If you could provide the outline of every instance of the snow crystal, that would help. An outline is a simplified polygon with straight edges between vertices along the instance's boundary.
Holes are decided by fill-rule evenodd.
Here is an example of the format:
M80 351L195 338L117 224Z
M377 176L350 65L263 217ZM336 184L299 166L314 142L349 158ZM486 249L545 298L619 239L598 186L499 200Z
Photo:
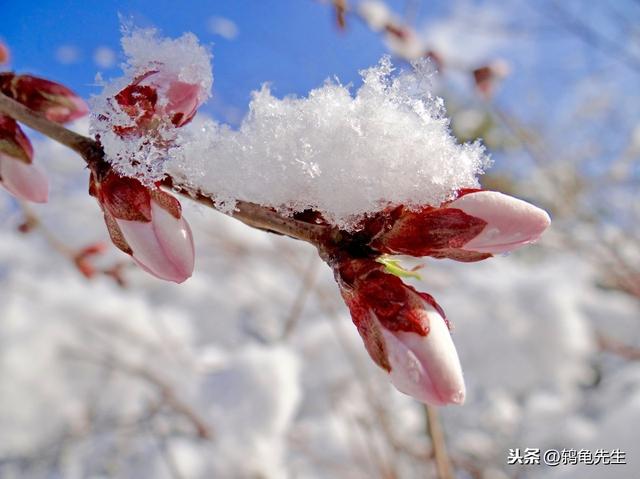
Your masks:
M412 71L394 75L390 58L384 57L377 66L361 72L364 83L353 96L348 87L329 81L323 86L310 92L306 98L288 97L281 99L274 97L267 86L254 93L249 113L237 131L210 120L181 132L178 146L172 152L173 161L168 165L169 173L194 189L210 195L218 202L232 206L236 200L245 200L273 207L284 213L313 209L322 212L329 221L349 230L364 216L390 205L404 204L410 207L437 205L453 196L458 189L479 186L476 177L490 163L480 143L458 144L450 131L442 100L430 93L431 64L426 60L416 62Z
M114 130L121 128L128 128L135 125L131 117L114 101L114 96L148 72L160 70L164 76L172 76L186 83L200 85L203 93L202 102L209 96L213 80L210 60L211 56L207 49L200 45L195 35L188 33L176 39L159 38L155 29L141 29L129 30L125 28L122 43L127 62L122 65L124 76L105 85L102 93L92 98L91 133L100 139L107 159L117 171L126 176L136 177L148 183L160 180L165 174L165 163L168 159L166 146L158 146L170 144L176 139L177 129L169 122L164 123L154 130L154 139L150 142L150 135L142 136L128 135L125 140ZM158 105L162 106L167 103L166 95L158 95Z

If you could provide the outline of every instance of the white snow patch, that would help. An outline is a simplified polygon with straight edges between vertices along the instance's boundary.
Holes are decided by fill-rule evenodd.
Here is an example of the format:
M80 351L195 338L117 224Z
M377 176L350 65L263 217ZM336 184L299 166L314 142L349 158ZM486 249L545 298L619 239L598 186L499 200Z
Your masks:
M305 98L287 97L280 99L273 96L267 85L254 94L249 113L237 131L210 120L180 133L179 146L172 151L168 172L194 189L209 193L215 200L232 208L237 199L274 207L285 213L313 209L322 212L328 220L344 228L352 228L358 220L387 206L404 204L410 207L437 205L453 196L458 189L479 186L476 178L490 162L481 143L458 144L451 134L442 99L430 94L432 67L426 60L415 63L413 70L393 76L393 67L388 57L384 57L377 66L362 72L363 85L352 95L348 87L331 81L312 91Z

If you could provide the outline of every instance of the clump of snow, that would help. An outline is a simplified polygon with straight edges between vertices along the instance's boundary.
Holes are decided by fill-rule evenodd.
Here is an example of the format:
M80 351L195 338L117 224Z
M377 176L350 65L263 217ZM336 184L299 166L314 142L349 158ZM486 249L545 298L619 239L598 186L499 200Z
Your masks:
M135 122L114 99L118 93L150 72L158 71L165 78L175 78L182 82L199 86L202 93L201 102L209 97L213 80L209 51L199 43L195 35L188 33L176 39L160 38L155 29L140 29L130 30L124 29L124 35L121 42L127 61L122 65L124 76L105 84L102 93L92 98L91 133L99 138L105 152L106 158L118 172L126 176L136 177L149 184L162 179L165 173L165 164L168 160L166 145L172 144L176 138L178 129L169 121L163 122L154 129L152 134L142 135L129 135L124 138L117 133L118 129L136 127ZM166 92L159 89L157 107L161 108L168 103Z
M158 38L154 30L138 30L126 35L122 42L128 61L124 66L125 76L107 85L102 94L93 100L92 132L99 136L109 162L123 175L136 177L148 184L158 181L168 173L189 187L211 197L230 213L238 199L273 207L284 213L313 209L323 213L326 219L346 229L351 229L365 216L390 205L404 204L409 207L438 204L453 197L458 188L478 187L477 176L490 163L480 142L459 145L451 133L442 99L430 94L433 67L426 59L415 62L411 71L396 74L389 58L384 57L377 66L362 71L363 84L353 95L348 87L332 81L310 92L307 97L274 98L267 85L254 94L249 113L237 131L215 121L204 121L186 128L175 128L169 122L146 134L121 136L116 131L136 124L114 99L115 95L145 73L156 70L175 75L185 82L199 84L208 92L212 81L209 55L191 33L174 40Z
M137 29L130 31L126 31L121 41L124 52L127 57L127 63L123 66L126 76L133 77L146 72L156 66L162 66L163 71L176 73L183 82L200 84L205 91L210 92L213 80L210 59L211 55L207 49L200 44L196 36L191 33L187 33L176 39L160 38L156 29Z
M376 67L362 71L363 85L352 95L348 87L331 81L309 93L306 98L288 97L281 99L274 97L267 86L254 94L249 113L237 131L211 120L182 132L179 145L171 154L173 160L168 166L169 173L194 189L210 195L218 202L232 207L236 200L245 200L273 207L285 213L313 209L322 212L328 220L344 228L352 228L359 219L389 205L405 204L410 207L437 205L453 196L459 188L478 187L477 176L490 163L480 142L459 145L451 134L442 99L430 94L430 79L434 71L427 59L414 63L413 70L396 75L389 58L384 57Z

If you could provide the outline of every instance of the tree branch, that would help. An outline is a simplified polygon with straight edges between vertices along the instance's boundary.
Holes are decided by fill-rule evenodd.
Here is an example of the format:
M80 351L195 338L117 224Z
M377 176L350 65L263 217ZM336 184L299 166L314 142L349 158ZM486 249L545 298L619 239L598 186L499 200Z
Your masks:
M10 116L21 123L68 147L80 155L90 167L104 158L104 152L100 144L93 139L74 132L56 123L51 121L0 92L0 112ZM245 201L238 201L231 216L236 219L252 227L285 235L317 245L321 237L326 236L332 227L313 224L282 215L272 208ZM174 178L168 177L161 184L192 200L211 208L219 210L215 202L210 198L215 195L210 193L194 191Z
M446 444L441 424L435 407L426 405L425 407L427 419L427 430L432 442L432 446L436 467L438 479L454 479L451 463L446 448Z
M98 145L94 140L74 132L57 123L51 121L4 94L0 92L0 112L10 116L19 122L24 124L50 138L68 147L86 159L86 154L91 150L95 149Z

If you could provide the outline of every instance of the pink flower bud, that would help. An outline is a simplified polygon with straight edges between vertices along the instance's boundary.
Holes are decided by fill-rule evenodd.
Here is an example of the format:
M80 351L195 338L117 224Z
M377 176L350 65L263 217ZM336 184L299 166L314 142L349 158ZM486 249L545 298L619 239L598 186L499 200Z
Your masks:
M134 122L136 127L127 127L117 133L122 135L129 134L141 135L147 130L155 128L159 123L170 122L176 127L180 127L186 124L195 116L197 109L206 98L206 93L200 85L187 83L180 80L174 75L159 70L148 72L136 78L134 82L115 95L115 100Z
M195 116L197 109L204 100L203 90L200 86L183 82L175 79L168 82L167 95L168 102L165 108L166 113L170 115L172 123L177 127L187 124Z
M71 90L60 84L41 78L28 75L17 75L10 73L2 73L0 77L0 91L33 110L39 112L52 122L66 123L84 116L90 111L87 104Z
M524 201L497 192L476 190L463 190L457 199L443 204L439 208L427 207L417 211L407 210L401 207L377 222L386 224L376 226L380 230L374 237L371 243L373 248L382 253L448 258L467 262L485 259L496 253L508 252L526 244L536 241L550 224L550 218L546 212Z
M15 120L5 115L0 115L0 181L5 188L16 197L26 200L41 203L46 202L48 198L48 180L40 167L32 163L33 149L29 140Z
M171 195L157 188L146 188L137 180L120 176L111 170L100 182L92 175L89 193L96 197L103 210L106 223L113 243L120 249L131 256L142 269L159 278L180 283L192 276L194 265L194 247L191 231L188 224L182 215L180 203Z
M384 272L381 264L369 259L347 259L339 262L336 268L336 275L344 300L349 308L354 322L372 359L382 368L389 372L391 381L398 390L413 397L422 402L435 405L460 404L464 402L465 388L459 359L442 310L432 297L405 284L396 276Z
M0 154L4 154L10 156L26 163L31 163L33 156L33 149L31 143L18 124L12 117L0 114Z
M38 165L31 163L26 163L4 154L0 153L0 183L13 195L21 199L38 203L43 203L47 202L49 189L48 180L44 172Z
M543 210L522 200L495 191L477 191L462 196L447 205L447 209L458 209L466 214L483 221L487 224L480 233L462 246L463 250L490 254L509 252L519 247L537 241L550 224L550 216Z

